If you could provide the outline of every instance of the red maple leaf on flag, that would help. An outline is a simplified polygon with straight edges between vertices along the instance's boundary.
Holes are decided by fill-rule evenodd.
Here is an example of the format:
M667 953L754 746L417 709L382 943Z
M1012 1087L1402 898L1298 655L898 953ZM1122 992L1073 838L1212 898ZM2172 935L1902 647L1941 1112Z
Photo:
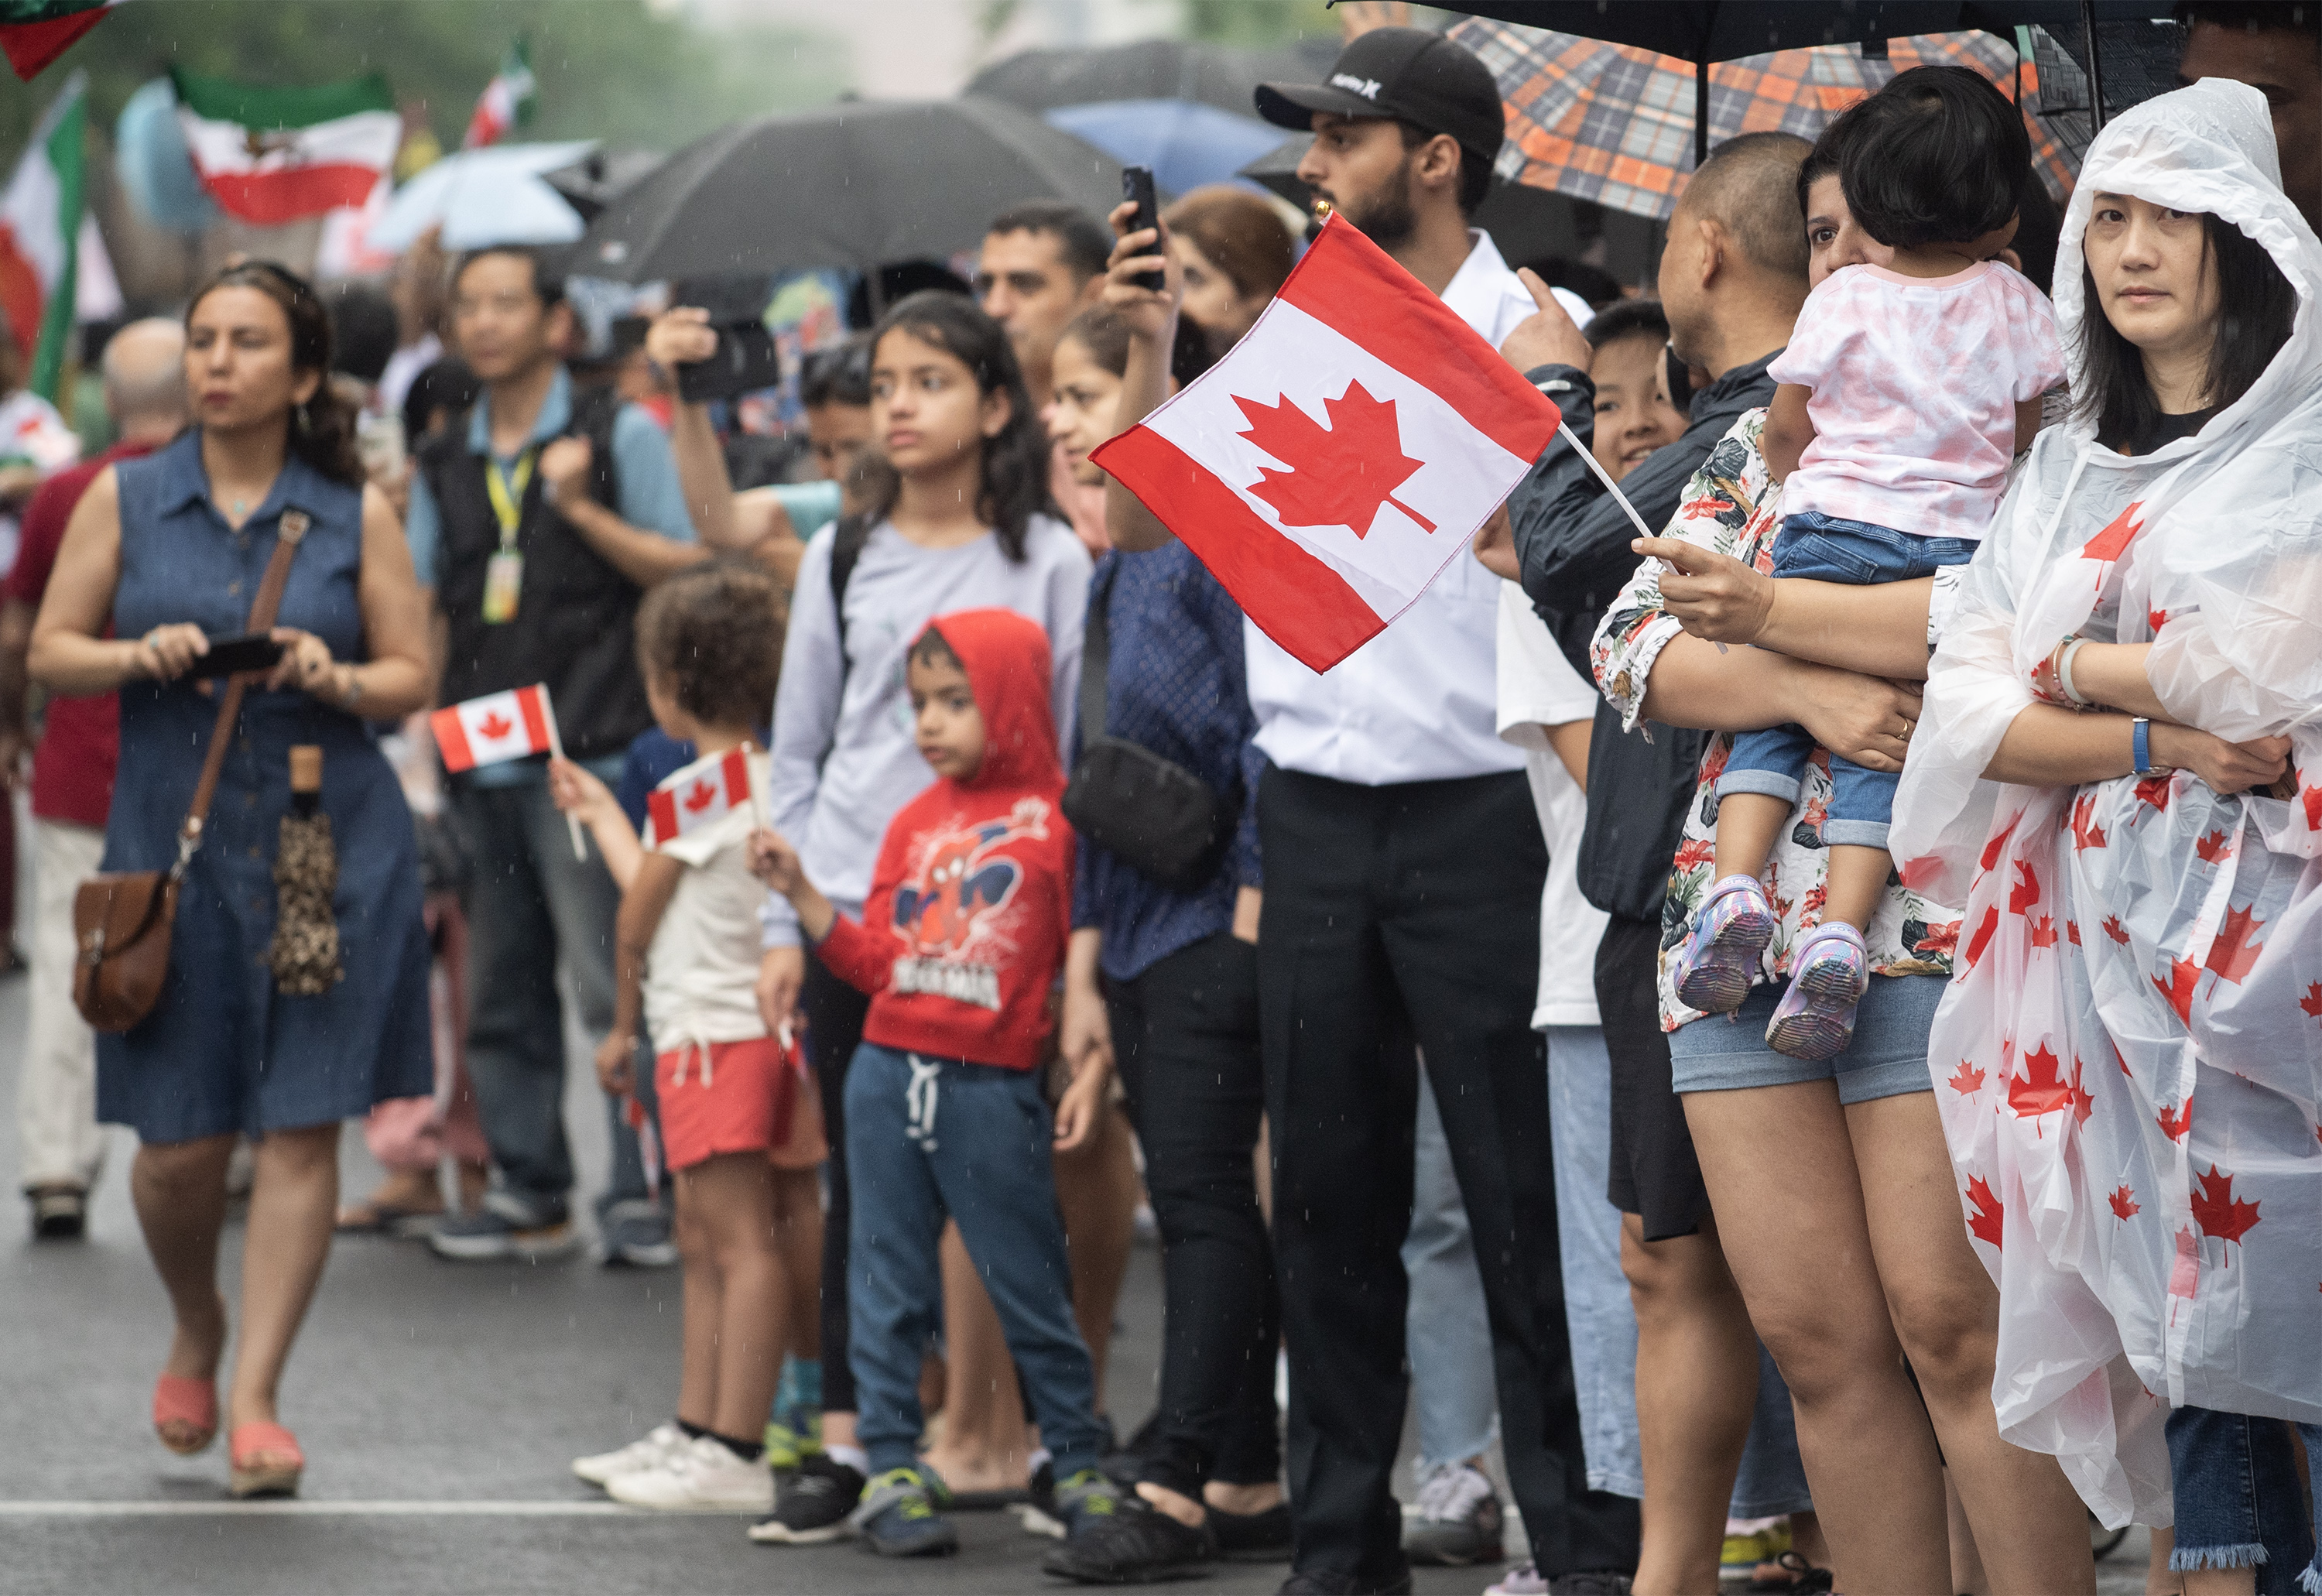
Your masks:
M2134 790L2138 799L2158 810L2165 811L2169 804L2172 777L2171 773L2162 771L2137 782Z
M2115 914L2107 917L2102 924L2102 929L2116 942L2124 945L2129 943L2130 935Z
M2309 830L2322 830L2322 786L2303 788L2301 792L2302 803ZM2301 781L2304 775L2300 772Z
M2135 1201L2131 1188L2125 1183L2108 1196L2108 1201L2116 1216L2125 1221L2141 1210L2141 1205Z
M2074 1087L2061 1079L2061 1058L2044 1044L2025 1055L2025 1075L2008 1081L2008 1103L2018 1117L2035 1117L2072 1106Z
M2102 828L2094 823L2093 815L2096 800L2095 794L2086 794L2076 799L2071 812L2071 824L2074 837L2076 850L2107 846L2107 837Z
M495 741L506 737L514 728L515 723L495 711L489 711L477 724L477 728L486 739Z
M2002 1206L1982 1177L1970 1177L1965 1194L1977 1209L1967 1219L1971 1235L1997 1247L2002 1246Z
M2010 889L2008 909L2011 914L2023 915L2038 903L2041 896L2041 888L2032 862L2018 860L2016 866L2022 879Z
M1947 1083L1962 1095L1970 1095L1980 1090L1986 1077L1982 1070L1973 1067L1968 1060L1962 1060L1957 1071L1948 1079Z
M2258 1203L2234 1198L2232 1190L2233 1175L2221 1173L2215 1163L2207 1175L2198 1177L2199 1190L2191 1196L2191 1211L2205 1234L2231 1242L2237 1242L2260 1221Z
M2214 862L2226 856L2230 851L2223 830L2214 830L2196 842L2196 853L2205 862Z
M2023 813L2020 809L2008 822L2006 827L1989 839L1979 858L1979 871L1988 871L2001 857Z
M717 789L706 780L698 778L682 800L685 807L690 812L698 813L705 809L717 799Z
M2074 1062L2074 1074L2069 1087L2069 1103L2078 1123L2085 1125L2093 1113L2093 1095L2083 1088L2085 1066L2075 1053Z
M2251 934L2265 923L2255 919L2251 909L2235 909L2228 907L2224 924L2211 947L2205 967L2225 980L2239 985L2263 949L2251 939Z
M2139 501L2125 507L2116 518L2089 540L2080 552L2080 558L2101 561L2116 561L2142 526L2140 522L2132 518L2142 506Z
M1284 395L1272 406L1236 395L1235 401L1252 425L1240 433L1266 453L1293 468L1287 472L1261 468L1261 480L1248 490L1274 508L1285 526L1345 525L1365 538L1382 506L1390 503L1431 534L1436 524L1394 497L1394 491L1426 462L1402 454L1394 401L1375 399L1358 380L1351 380L1340 398L1323 401L1330 424L1327 430Z
M2043 915L2032 923L2030 929L2030 944L2034 948L2053 947L2056 944L2058 936L2052 917Z
M2164 1106L2156 1117L2156 1122L2166 1136L2172 1141L2182 1140L2189 1128L2191 1097L2190 1093L2182 1104L2175 1110Z
M2322 1020L2322 982L2309 983L2307 995L2299 1000L2300 1008L2310 1017Z
M2169 619L2168 612L2164 609L2148 609L2147 619L2150 632L2156 637Z
M2076 947L2083 944L2078 922L2067 920L2066 925L2066 932L2069 942Z
M1984 916L1970 941L1965 956L1970 971L1979 961L1996 931L1998 916L1997 906L1987 906Z
M2189 960L2182 958L2171 958L2169 963L2170 979L2165 981L2158 977L2153 978L2153 984L2169 1002L2180 1019L2189 1025L2189 1010L2201 970Z

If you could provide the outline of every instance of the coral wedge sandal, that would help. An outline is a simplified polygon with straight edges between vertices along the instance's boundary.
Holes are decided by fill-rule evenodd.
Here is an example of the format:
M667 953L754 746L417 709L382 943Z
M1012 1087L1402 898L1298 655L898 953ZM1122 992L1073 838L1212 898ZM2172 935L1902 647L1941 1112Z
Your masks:
M178 1455L192 1456L204 1451L215 1440L218 1426L218 1405L215 1380L165 1374L158 1376L152 1400L152 1420L157 1436L167 1448Z
M305 1459L294 1435L279 1424L261 1421L235 1426L230 1439L230 1493L237 1499L296 1495Z

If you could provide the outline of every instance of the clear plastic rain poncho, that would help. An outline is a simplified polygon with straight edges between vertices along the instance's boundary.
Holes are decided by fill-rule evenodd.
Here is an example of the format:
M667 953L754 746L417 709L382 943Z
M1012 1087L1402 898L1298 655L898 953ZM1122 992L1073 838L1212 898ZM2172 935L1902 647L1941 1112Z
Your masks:
M2081 239L2098 191L2219 216L2266 248L2299 295L2294 333L2254 387L2191 437L2133 460L2100 448L2084 422L2043 433L1970 570L1956 618L1945 628L1894 811L1893 848L1907 879L1942 901L1967 903L1954 974L1930 1037L1930 1066L1972 1243L2001 1288L1995 1408L2007 1440L2056 1456L2106 1523L2172 1521L2162 1419L2171 1405L2322 1422L2322 244L2282 193L2266 102L2253 87L2208 79L2125 113L2092 145L2065 219L2054 294L2068 351L2085 315ZM2171 719L2235 741L2287 733L2294 741L2295 797L2219 798L2189 771L2051 789L1980 780L2008 725L2034 701L2032 670L2072 632L2098 641L2153 643L2147 674Z

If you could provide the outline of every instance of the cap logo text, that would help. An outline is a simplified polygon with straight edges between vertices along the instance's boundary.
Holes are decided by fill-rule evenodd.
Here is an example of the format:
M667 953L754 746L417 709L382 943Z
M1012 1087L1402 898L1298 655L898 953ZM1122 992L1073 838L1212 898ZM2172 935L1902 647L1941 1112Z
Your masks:
M1350 74L1336 73L1330 78L1330 84L1371 100L1376 100L1381 85L1376 80L1359 78Z

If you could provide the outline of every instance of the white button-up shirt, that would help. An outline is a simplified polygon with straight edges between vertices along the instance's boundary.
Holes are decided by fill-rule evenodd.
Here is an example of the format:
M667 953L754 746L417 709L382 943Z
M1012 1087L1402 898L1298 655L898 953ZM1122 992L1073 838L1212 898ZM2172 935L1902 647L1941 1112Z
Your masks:
M1277 767L1363 785L1471 777L1522 769L1522 752L1498 737L1495 722L1497 579L1464 550L1412 605L1385 630L1328 672L1317 675L1245 620L1248 689L1259 727L1255 743ZM1487 234L1471 229L1472 251L1440 297L1494 349L1535 306Z

